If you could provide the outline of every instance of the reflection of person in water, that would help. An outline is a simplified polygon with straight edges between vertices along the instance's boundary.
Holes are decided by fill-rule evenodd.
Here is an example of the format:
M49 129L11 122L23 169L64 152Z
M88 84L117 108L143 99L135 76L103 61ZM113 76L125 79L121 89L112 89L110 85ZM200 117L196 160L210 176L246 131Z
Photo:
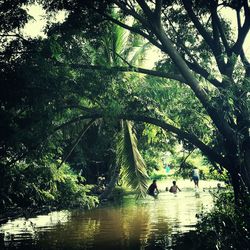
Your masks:
M176 185L176 181L173 181L173 186L170 187L169 192L176 194L178 190L181 191L179 187Z
M147 191L147 194L153 196L155 199L159 193L159 191L157 187L156 180L153 180L152 184L150 185Z

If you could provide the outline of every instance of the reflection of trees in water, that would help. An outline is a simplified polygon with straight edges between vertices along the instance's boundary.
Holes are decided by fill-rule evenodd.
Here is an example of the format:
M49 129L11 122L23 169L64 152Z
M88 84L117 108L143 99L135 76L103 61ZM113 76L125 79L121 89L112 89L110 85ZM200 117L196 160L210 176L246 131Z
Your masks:
M141 246L145 246L146 242L147 242L150 235L151 227L149 210L144 207L134 207L132 211L131 209L127 211L126 210L127 216L124 217L124 226L123 224L125 234L125 238L127 242L135 246L136 245Z
M155 249L153 248L161 247L161 249L165 249L169 246L171 245L171 237L173 225L173 222L170 221L168 217L168 211L167 207L164 207L164 204L159 205L161 204L156 203L155 205L150 208L151 211L150 216L151 214L150 222L152 226L151 227L150 234L147 241L147 246L150 246L150 249Z
M126 249L139 249L140 246L143 245L143 241L145 241L145 236L147 239L147 234L149 234L150 229L149 216L148 211L142 207L138 207L134 206L135 207L125 207L117 209L118 208L109 208L102 210L100 221L100 231L109 231L104 234L105 238L103 238L103 235L99 235L100 238L97 236L96 240L103 244L109 244L112 242L117 246L126 247Z
M89 239L94 239L94 243L93 243L95 247L103 246L107 246L124 247L127 249L140 249L140 247L143 247L154 241L154 239L160 240L163 238L160 232L161 231L165 232L170 230L168 223L161 218L157 226L158 228L157 232L153 229L152 216L150 213L149 207L145 206L132 206L134 207L112 208L113 207L105 208L101 208L96 210L89 214L91 221L96 221L96 224L98 224L98 230L92 231L93 235L91 237L89 234ZM73 221L70 223L75 224ZM87 240L85 237L85 241Z
M80 212L75 217L74 212L68 222L69 223L61 224L60 222L51 230L44 232L38 232L36 239L38 241L37 244L45 249L81 249L87 247L91 247L94 242L94 236L99 232L100 228L100 221L88 217L82 216L84 212Z
M36 245L40 249L131 249L154 249L158 248L163 249L170 247L175 240L173 235L179 232L185 232L187 226L195 224L196 219L195 214L200 211L204 202L208 203L211 198L209 193L201 192L201 198L195 198L194 192L187 192L183 191L179 195L174 196L168 192L161 193L158 200L151 199L151 197L135 202L134 197L130 197L120 206L112 206L102 207L88 211L75 211L62 214L58 217L55 215L47 217L46 223L40 224L33 219L35 236L29 245ZM26 233L21 240L25 241ZM52 219L50 225L48 218ZM26 237L26 244L28 239Z
M166 221L166 217L158 217L158 220L156 224L155 222L155 230L151 230L151 232L147 242L147 246L148 245L156 247L159 246L163 249L165 249L171 245L172 239L171 234L172 236L172 226L170 222L168 221Z
M171 239L170 237L171 233L171 227L170 223L166 219L166 214L162 213L161 209L155 207L153 203L149 204L145 204L142 206L134 207L133 209L129 209L125 212L126 216L124 218L124 232L126 233L125 238L128 242L128 243L133 245L127 245L127 247L131 247L131 249L137 245L139 250L141 247L145 247L154 246L158 242L157 244L161 246L168 246Z

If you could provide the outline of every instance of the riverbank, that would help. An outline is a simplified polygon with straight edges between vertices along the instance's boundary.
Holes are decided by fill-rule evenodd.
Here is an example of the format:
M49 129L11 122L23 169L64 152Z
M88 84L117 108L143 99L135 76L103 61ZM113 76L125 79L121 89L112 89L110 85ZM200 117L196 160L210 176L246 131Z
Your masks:
M35 217L35 216L47 214L54 211L59 210L59 208L57 207L47 206L44 206L40 207L31 207L27 208L15 207L11 207L3 211L0 211L0 225L5 223L9 221L9 220L13 220L21 217L25 218L29 219L27 218Z

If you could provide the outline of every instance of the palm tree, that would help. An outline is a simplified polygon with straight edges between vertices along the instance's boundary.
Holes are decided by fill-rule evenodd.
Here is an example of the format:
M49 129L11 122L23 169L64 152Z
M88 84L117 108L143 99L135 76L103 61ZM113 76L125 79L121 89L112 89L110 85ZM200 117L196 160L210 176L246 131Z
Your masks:
M146 193L147 183L148 177L146 169L146 165L137 147L137 141L136 134L131 121L125 120L121 120L117 122L121 125L115 126L116 134L116 159L112 165L111 163L111 174L109 182L105 191L100 196L101 199L106 199L111 195L119 179L121 178L137 192L138 196L144 196ZM105 35L101 39L102 45L98 51L94 51L96 55L93 56L94 63L98 65L112 66L125 66L133 64L139 66L143 61L143 57L148 47L148 43L146 43L128 31L116 25L114 26L109 26ZM66 156L63 160L63 162L67 160L68 157L84 135L90 125L86 125L87 129L83 129L84 132L81 131L78 137ZM99 124L99 129L101 128L101 124L106 120L98 118ZM116 86L117 82L113 78L112 87ZM132 73L128 74L127 78L132 77ZM98 104L102 107L102 102Z
M137 147L137 140L135 131L133 129L133 122L126 120L120 120L120 124L117 139L116 162L113 167L110 181L106 190L101 196L102 199L109 197L120 177L137 192L138 196L145 196L147 187L147 181L148 177L146 169L146 165ZM104 46L103 46L106 57L106 66L108 62L110 66L118 66L131 65L131 64L139 66L139 64L143 62L143 57L148 46L148 44L134 36L128 31L118 26L112 26L110 32L103 38Z

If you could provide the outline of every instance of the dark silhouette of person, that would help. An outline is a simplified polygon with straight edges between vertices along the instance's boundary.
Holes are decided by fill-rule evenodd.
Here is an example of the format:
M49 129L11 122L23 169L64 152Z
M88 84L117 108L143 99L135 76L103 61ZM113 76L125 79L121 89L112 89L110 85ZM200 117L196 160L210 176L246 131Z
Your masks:
M181 191L179 187L176 185L176 181L171 182L173 183L173 186L170 187L169 192L176 194L178 190Z
M159 193L159 191L157 187L156 180L153 180L152 184L150 185L147 191L147 194L153 196L155 199Z

